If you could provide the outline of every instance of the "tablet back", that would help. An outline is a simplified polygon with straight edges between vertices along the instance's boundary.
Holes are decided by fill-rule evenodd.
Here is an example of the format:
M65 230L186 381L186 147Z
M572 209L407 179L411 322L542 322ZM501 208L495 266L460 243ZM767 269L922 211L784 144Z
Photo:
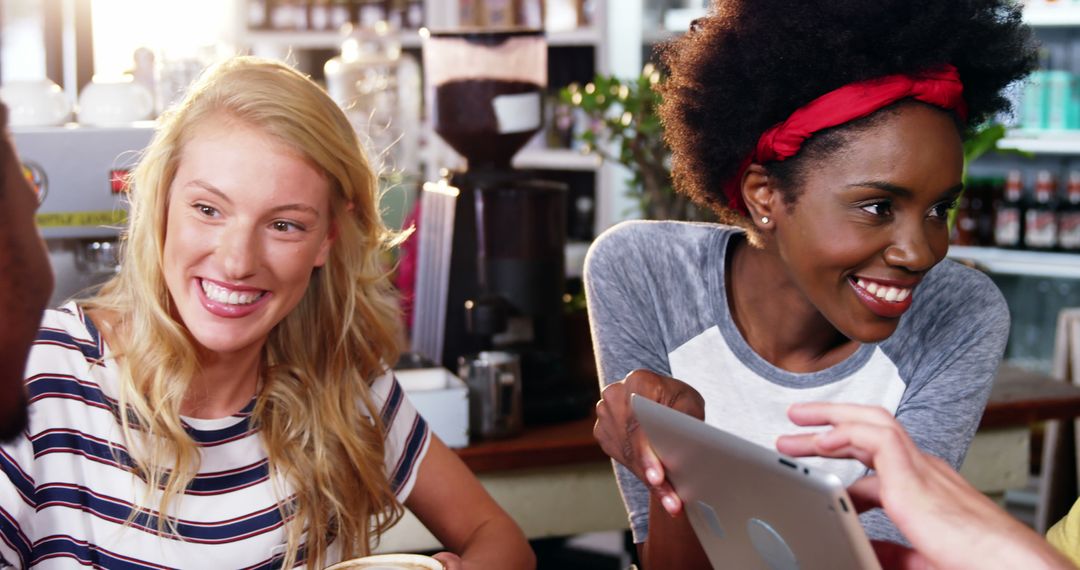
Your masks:
M636 417L665 468L666 475L683 501L693 528L714 568L792 570L881 569L841 481L834 474L806 466L773 450L766 449L645 398L633 395L632 402Z

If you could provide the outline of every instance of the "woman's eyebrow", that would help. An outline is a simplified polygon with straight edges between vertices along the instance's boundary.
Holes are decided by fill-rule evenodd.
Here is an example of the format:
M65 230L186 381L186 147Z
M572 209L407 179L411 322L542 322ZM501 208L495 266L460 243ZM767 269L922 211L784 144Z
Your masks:
M954 199L958 197L964 191L965 187L964 183L960 183L942 192L941 197L943 199Z
M229 204L232 204L232 200L227 195L212 184L200 179L193 179L183 186L188 187L192 186L200 188L210 192Z
M270 211L271 213L275 213L283 211L299 211L308 213L316 217L316 219L320 218L320 212L315 208L309 205L300 203L295 203L291 204L287 204L274 207Z
M910 198L915 194L911 189L885 181L874 181L872 180L848 184L847 188L875 188L892 194L899 197ZM954 197L958 195L963 191L964 187L962 182L947 189L940 194L942 198Z
M321 218L320 212L315 208L307 204L299 203L292 203L273 207L269 212L274 213L285 211L299 211L309 213L316 217L316 219ZM232 205L232 200L223 192L210 183L200 179L196 179L187 183L185 186L193 186L201 188L213 194L221 199L228 204Z
M900 197L911 197L915 192L905 187L888 182L871 180L867 181L858 182L846 185L849 188L873 188L888 192Z

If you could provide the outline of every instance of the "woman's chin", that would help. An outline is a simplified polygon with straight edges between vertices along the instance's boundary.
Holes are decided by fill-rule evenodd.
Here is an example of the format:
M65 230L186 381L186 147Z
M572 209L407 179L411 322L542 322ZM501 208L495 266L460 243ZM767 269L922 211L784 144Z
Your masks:
M898 319L891 322L866 324L856 327L856 329L849 332L841 331L846 337L864 344L873 344L885 341L895 333L898 325Z
M249 338L248 335L241 335L234 332L219 330L201 330L199 331L191 331L192 336L197 344L203 351L220 354L227 354L239 352L257 342L257 339Z

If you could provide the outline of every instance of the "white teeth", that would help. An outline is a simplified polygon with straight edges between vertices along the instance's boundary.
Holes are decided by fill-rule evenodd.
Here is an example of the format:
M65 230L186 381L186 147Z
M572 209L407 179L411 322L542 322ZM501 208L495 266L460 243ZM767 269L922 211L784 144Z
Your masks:
M889 286L860 278L856 278L857 285L861 288L880 299L890 302L901 302L907 299L911 294L912 288L900 288Z
M235 291L231 291L202 279L201 285L204 292L209 299L220 303L234 305L243 305L252 303L260 298L263 294L262 292L256 293L242 293Z

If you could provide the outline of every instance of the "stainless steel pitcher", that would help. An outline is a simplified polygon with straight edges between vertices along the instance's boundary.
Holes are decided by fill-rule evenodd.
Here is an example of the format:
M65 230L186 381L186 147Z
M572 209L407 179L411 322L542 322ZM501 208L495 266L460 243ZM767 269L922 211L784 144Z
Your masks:
M499 351L485 351L474 355L466 355L459 358L459 375L469 387L470 436L474 438L501 438L519 434L523 427L520 357L516 354Z

